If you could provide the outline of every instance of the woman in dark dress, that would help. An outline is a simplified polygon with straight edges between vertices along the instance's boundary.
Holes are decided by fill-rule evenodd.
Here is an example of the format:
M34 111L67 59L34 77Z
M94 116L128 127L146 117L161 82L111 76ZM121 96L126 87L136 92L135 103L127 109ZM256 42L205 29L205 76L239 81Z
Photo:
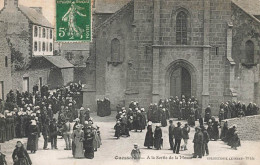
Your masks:
M166 109L164 108L163 107L162 111L161 115L162 113L161 118L161 123L162 127L166 127L167 125L167 120L166 113Z
M219 128L218 130L219 126L218 121L215 121L213 124L212 129L213 127L213 138L216 142L219 138Z
M14 162L14 165L31 165L32 163L30 158L27 152L24 148L23 143L22 145L21 141L18 141L16 147L14 151L13 150L12 158Z
M91 126L86 127L88 128L84 128L84 140L85 138L83 145L84 145L84 149L85 151L84 156L89 159L93 159L94 157L94 149L93 145L94 133L93 134Z
M162 131L159 124L156 126L156 128L154 132L154 146L157 150L161 149L162 139Z
M154 142L153 135L152 126L152 122L148 122L147 130L145 138L144 146L147 147L148 147L149 150L153 145L153 140Z
M38 137L39 129L37 125L35 120L33 120L32 119L31 124L29 127L29 132L27 146L27 150L31 151L31 153L35 153L38 149Z

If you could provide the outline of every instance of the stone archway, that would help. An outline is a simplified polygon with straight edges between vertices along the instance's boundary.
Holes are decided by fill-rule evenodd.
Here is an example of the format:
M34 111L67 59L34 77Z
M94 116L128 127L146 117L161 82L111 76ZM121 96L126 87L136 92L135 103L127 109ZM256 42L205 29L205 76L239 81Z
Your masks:
M197 71L195 67L189 62L185 60L177 60L173 62L166 68L167 70L165 80L166 80L165 85L166 85L165 96L169 97L171 96L175 97L176 95L179 97L183 94L188 97L189 97L193 96L198 97L197 90Z

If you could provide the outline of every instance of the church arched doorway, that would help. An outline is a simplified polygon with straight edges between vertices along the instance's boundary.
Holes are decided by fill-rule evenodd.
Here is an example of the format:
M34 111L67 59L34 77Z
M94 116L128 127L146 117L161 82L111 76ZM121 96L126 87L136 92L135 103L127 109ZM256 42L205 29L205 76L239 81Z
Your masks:
M191 97L192 89L191 80L192 80L190 72L184 67L182 66L178 66L180 67L175 68L172 72L170 76L170 95L174 97L177 96L180 98L183 95L185 95L187 99Z

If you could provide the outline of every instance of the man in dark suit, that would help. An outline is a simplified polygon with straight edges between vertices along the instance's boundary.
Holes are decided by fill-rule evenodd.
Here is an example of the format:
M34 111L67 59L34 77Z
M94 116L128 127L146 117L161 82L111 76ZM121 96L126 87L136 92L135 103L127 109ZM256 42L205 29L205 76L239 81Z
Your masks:
M179 154L179 152L182 136L182 131L181 124L179 121L177 124L177 127L174 128L173 132L175 140L175 144L173 149L173 153Z
M172 120L169 120L169 131L168 129L169 133L169 136L170 150L173 150L174 142L173 143L174 136L173 132L175 127L175 125L174 125Z

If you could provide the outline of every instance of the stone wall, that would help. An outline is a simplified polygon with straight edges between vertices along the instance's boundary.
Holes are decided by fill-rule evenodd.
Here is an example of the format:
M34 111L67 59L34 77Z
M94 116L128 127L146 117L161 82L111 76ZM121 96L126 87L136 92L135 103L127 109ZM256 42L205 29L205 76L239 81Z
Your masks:
M6 99L6 95L12 88L11 68L11 56L10 49L7 42L4 29L5 30L4 26L2 22L0 22L0 81L4 82L3 83L4 91L3 90L1 94L0 92L1 97L3 94L3 98L1 99ZM8 58L7 67L5 65L5 60L6 56Z
M255 116L250 116L239 118L227 119L228 126L230 127L234 124L238 125L237 126L238 134L240 139L242 140L246 140L253 141L260 140L260 126L259 128L260 122L260 115L253 115Z
M107 96L111 101L111 107L114 111L116 106L119 103L124 103L126 98L125 93L127 90L128 84L127 77L131 77L131 75L128 75L128 63L130 59L136 60L134 52L131 50L133 49L132 34L133 10L133 6L127 6L124 10L120 11L120 14L117 13L113 18L108 18L109 22L102 25L102 27L97 28L94 39L95 45L93 46L96 57L96 99L102 99ZM120 59L114 63L111 60L111 41L116 38L120 43L119 47L120 51ZM88 87L92 85L87 84ZM89 74L91 75L90 71L89 69ZM91 83L91 81L88 82Z
M31 26L28 19L27 18L21 11L18 7L18 5L12 1L18 1L14 0L8 0L6 4L2 10L0 12L0 20L4 21L7 30L6 32L6 36L10 41L10 43L12 43L14 49L22 53L24 58L24 61L27 65L30 61L30 58L32 54L31 50L32 34Z
M50 71L50 69L46 68L48 69L38 69L22 71L17 71L13 73L12 72L13 89L18 89L19 91L23 91L23 77L29 77L29 92L32 92L32 89L35 84L38 84L39 86L39 79L41 76L42 80L42 85L46 85L47 84Z
M236 82L235 86L238 92L238 100L245 103L252 102L256 102L259 106L260 102L260 86L259 82L260 74L259 70L260 56L260 21L251 15L250 15L237 6L235 3L232 3L232 11L233 33L233 38L232 57L236 63L235 70L235 76ZM248 40L252 41L254 45L254 63L259 65L248 67L242 66L242 63L244 63L246 58L245 44ZM251 75L249 78L249 74Z

